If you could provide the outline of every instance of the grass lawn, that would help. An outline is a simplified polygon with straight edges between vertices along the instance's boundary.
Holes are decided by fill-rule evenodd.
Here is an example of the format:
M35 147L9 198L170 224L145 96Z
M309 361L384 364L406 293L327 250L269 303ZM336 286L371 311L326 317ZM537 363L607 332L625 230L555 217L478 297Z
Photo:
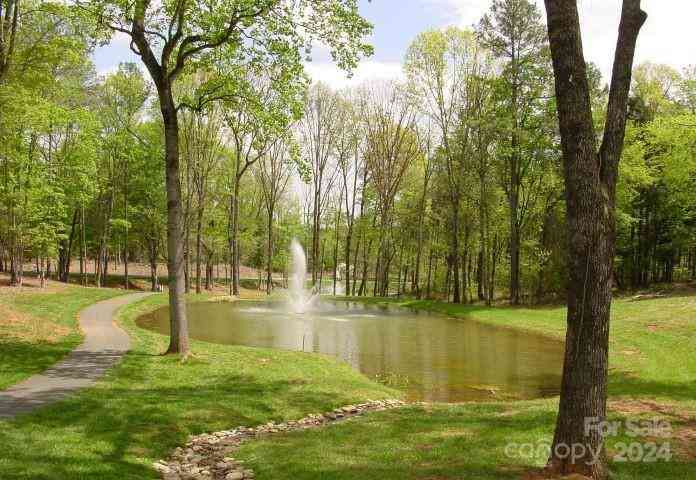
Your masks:
M51 282L45 290L38 289L35 279L26 278L26 286L19 289L12 287L0 287L0 389L3 389L47 368L59 360L81 343L83 337L78 327L77 313L87 306L108 298L123 294L124 290L85 288Z
M399 396L397 392L372 382L344 365L318 355L193 342L194 356L182 364L176 357L161 357L167 338L134 326L137 316L167 302L165 295L156 295L123 310L120 321L133 338L133 352L99 385L73 398L11 422L0 422L0 479L135 479L158 478L149 465L185 441L188 434L297 418L360 400ZM546 458L540 449L531 453L508 445L542 445L552 437L557 399L531 401L418 406L371 414L319 430L291 433L245 444L235 457L245 460L257 473L257 479L287 480L409 479L432 480L520 478L528 469L541 466ZM614 463L612 467L618 480L696 478L696 313L696 296L677 296L637 301L620 300L615 303L612 337L611 418L652 418L658 415L672 422L674 436L669 440L674 458L670 463ZM399 301L405 306L426 308L486 322L563 336L564 309L490 309L423 302ZM624 435L609 441L610 455L620 452L619 442L637 441Z
M176 357L159 355L166 348L166 337L140 329L133 323L137 315L167 303L167 295L156 295L124 308L120 324L131 334L132 350L107 378L96 386L70 399L10 422L0 422L0 479L85 479L114 480L158 478L150 464L186 441L188 435L240 425L250 425L299 418L310 412L320 412L363 399L394 398L399 393L372 382L346 365L313 354L217 345L193 341L193 356L183 363Z
M281 479L487 479L520 478L532 469L543 466L547 457L543 448L552 438L556 412L557 399L521 402L420 406L374 414L366 418L321 430L287 434L278 439L247 443L238 455L256 470L258 478ZM696 304L696 296L685 295L642 300L619 299L614 303L612 321L610 398L610 419L647 421L656 418L667 420L672 424L672 438L630 437L625 430L608 440L608 450L611 458L624 452L624 445L639 442L647 453L652 447L644 445L669 443L672 462L613 462L612 470L618 480L696 478ZM563 338L565 325L565 308L491 308L453 305L437 302L391 299L386 302L412 308L420 308L497 325L523 329ZM538 447L532 453L526 445ZM379 298L367 302L385 302Z

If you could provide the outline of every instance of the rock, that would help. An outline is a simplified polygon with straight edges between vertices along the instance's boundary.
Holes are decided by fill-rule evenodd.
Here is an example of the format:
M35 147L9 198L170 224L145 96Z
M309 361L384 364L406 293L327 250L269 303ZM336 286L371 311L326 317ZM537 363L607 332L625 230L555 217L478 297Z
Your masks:
M153 468L162 474L166 474L171 472L171 470L169 466L160 461L153 464Z
M310 414L298 420L293 420L283 423L270 422L253 428L241 426L231 430L226 430L190 437L184 448L178 447L173 451L169 462L159 461L152 465L164 480L246 480L256 479L253 470L244 467L244 462L224 455L235 450L242 443L251 438L272 435L277 433L319 427L332 422L371 411L378 411L402 406L406 404L399 400L387 400L377 401L371 400L366 402L344 406L323 414Z

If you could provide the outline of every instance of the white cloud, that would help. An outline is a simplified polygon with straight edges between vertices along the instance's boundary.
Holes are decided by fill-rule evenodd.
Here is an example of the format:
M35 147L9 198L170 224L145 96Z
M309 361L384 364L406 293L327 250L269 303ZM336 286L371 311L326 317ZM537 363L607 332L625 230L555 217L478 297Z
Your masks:
M693 20L696 16L696 0L643 0L643 8L648 12L649 18L639 38L636 63L648 61L667 64L679 69L691 64L696 64L696 49L693 44ZM599 66L607 81L610 75L615 47L622 0L578 0L580 12L586 58ZM384 62L369 60L361 62L351 78L331 63L325 46L317 45L313 55L316 61L307 63L305 67L314 80L320 80L337 88L360 83L370 79L381 79L401 78L403 74L399 62ZM423 3L432 14L433 21L442 25L474 26L490 6L491 0L410 0ZM109 46L98 49L95 59L98 71L103 74L113 70L119 61L135 61L140 64L139 59L128 49L129 37L117 33ZM534 0L542 13L545 18L544 0Z
M348 77L346 73L330 62L315 63L309 62L305 64L305 69L314 82L320 81L335 89L340 89L349 86L359 85L369 80L382 80L399 79L403 78L402 65L398 62L383 62L367 60L360 62L358 67L353 73L352 77Z
M696 0L674 0L670 2L663 0L643 0L642 7L650 16L640 35L636 55L636 64L648 61L667 64L679 69L696 62L696 49L693 45L693 20L696 16ZM579 0L578 3L586 58L599 65L607 81L610 76L617 37L622 0ZM445 22L461 26L475 25L490 6L490 0L420 0L441 10L450 9ZM545 9L543 0L535 0L538 7L545 18Z

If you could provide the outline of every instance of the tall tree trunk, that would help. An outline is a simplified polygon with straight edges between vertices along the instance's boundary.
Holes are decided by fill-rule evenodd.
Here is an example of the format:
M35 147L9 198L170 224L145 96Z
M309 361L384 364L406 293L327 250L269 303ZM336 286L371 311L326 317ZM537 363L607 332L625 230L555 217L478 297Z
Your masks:
M431 296L432 276L432 269L433 257L434 257L433 253L432 244L431 244L429 252L428 264L427 277L426 290L426 294L425 298L430 300Z
M325 268L325 260L324 256L325 252L325 239L322 239L321 246L320 266L319 277L319 283L318 292L320 293L322 292L323 284L323 276Z
M273 222L274 206L272 202L268 206L268 210L267 227L268 231L267 246L267 282L266 291L267 295L270 295L273 287L272 282L273 249Z
M520 274L519 270L520 262L520 237L519 214L520 172L519 122L518 101L519 77L518 66L518 57L513 52L513 66L514 76L512 88L513 128L511 146L511 152L509 165L510 171L510 182L508 196L510 228L509 248L510 252L510 303L513 305L519 305Z
M157 267L158 253L157 242L157 238L149 238L148 241L148 254L150 267L151 287L151 291L155 292L159 291L159 285Z
M421 299L420 277L421 259L423 244L423 235L425 219L425 207L428 184L427 180L424 184L424 188L421 196L419 208L420 214L420 221L418 222L417 239L417 249L415 262L414 279L413 283L415 288L416 299Z
M368 276L368 256L372 246L373 241L374 240L370 239L369 243L365 239L363 249L363 264L362 277L358 295L362 296L366 295L367 282ZM366 246L365 243L368 243Z
M607 477L603 437L596 423L606 419L606 407L611 286L615 245L615 194L619 160L623 146L633 61L638 34L647 17L640 7L640 0L624 0L614 63L604 135L601 147L597 150L579 19L576 0L545 0L548 19L548 30L553 62L559 123L562 143L567 211L567 231L569 247L569 281L566 346L559 410L552 451L547 467L550 474L582 474L599 480ZM576 455L564 455L568 449Z
M78 219L79 209L76 208L73 215L69 237L62 243L59 255L59 261L58 270L59 280L66 283L69 282L70 266L72 254L72 248L74 241L76 231L76 227Z
M110 234L110 224L113 212L114 197L115 193L114 188L112 188L109 196L108 207L104 213L102 229L96 269L95 268L96 278L96 287L104 287L106 284L106 280L108 264L108 242Z
M347 231L345 241L344 251L345 257L345 295L350 297L351 293L351 253L352 245L353 225L353 221L349 221L347 225ZM352 269L355 270L355 264Z
M460 288L459 265L459 226L460 222L459 215L459 204L458 200L454 204L452 214L452 227L451 248L449 265L452 272L452 283L453 291L452 302L456 304L461 303Z
M87 285L87 277L86 273L87 259L86 234L85 215L85 211L84 204L81 204L80 207L80 251L80 275L82 287Z
M354 252L353 253L353 261L352 284L352 289L350 293L354 297L356 293L357 284L358 266L358 260L360 252L360 245L365 241L361 242L361 236L358 236Z
M190 208L188 200L185 210L187 212L184 216L184 285L184 293L189 294L191 287L191 274L190 270L191 260L190 243L191 231L188 211Z
M202 241L202 227L204 210L203 203L203 199L199 197L198 202L197 214L196 233L196 294L202 294L201 275L201 263Z
M239 174L235 174L235 181L233 194L231 198L230 213L231 213L230 226L230 266L231 272L230 295L235 296L239 296L240 286L240 280L239 276L240 270L239 262L240 258L239 247L239 224L238 220L239 210L239 198L240 178Z
M127 291L129 288L129 261L128 257L129 249L129 238L128 215L128 193L129 165L126 160L124 167L124 217L126 222L124 236L124 247L123 251L124 269L124 286Z
M319 181L315 186L314 195L313 214L312 237L311 260L310 259L312 275L312 284L316 284L317 280L318 270L317 271L320 250L321 212L321 176L319 176Z
M179 134L177 114L170 87L159 88L160 106L164 122L167 205L167 254L170 318L170 343L166 353L174 353L187 354L189 350L189 341L187 317L185 298L184 259L184 231L182 223L182 207L179 163Z
M45 265L46 265L45 261L45 257L44 255L40 255L39 277L40 279L40 288L44 289L46 285L45 280Z
M509 241L510 257L510 303L513 305L519 305L519 290L520 286L519 267L520 261L519 257L520 249L520 236L518 218L518 193L511 194L510 203L510 237Z
M338 253L339 249L339 226L341 218L341 210L340 206L343 200L342 194L339 202L339 206L337 215L337 219L335 225L335 240L333 262L333 295L336 296L337 274Z

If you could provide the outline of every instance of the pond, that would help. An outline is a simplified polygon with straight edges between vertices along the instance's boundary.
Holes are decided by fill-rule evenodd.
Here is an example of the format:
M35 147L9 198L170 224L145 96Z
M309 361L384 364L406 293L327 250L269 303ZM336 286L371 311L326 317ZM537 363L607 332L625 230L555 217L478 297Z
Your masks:
M559 394L564 348L562 342L529 333L487 325L475 321L397 307L369 305L356 302L319 302L310 313L298 314L288 312L283 303L241 301L234 303L202 302L188 305L190 334L192 338L209 342L322 353L339 358L366 375L405 391L409 400L447 402L511 398L526 399L550 396ZM165 334L169 331L168 309L164 308L139 318L138 326Z

